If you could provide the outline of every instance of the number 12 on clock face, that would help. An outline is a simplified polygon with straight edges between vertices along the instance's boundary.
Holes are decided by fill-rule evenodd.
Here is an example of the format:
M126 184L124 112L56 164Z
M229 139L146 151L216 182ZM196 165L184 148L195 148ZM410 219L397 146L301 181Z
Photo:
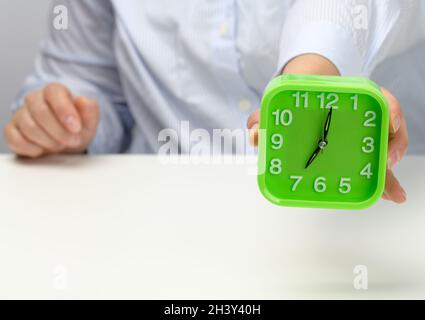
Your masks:
M320 76L291 76L280 76L270 83L264 95L261 109L259 166L260 170L258 177L260 190L267 199L278 205L324 208L351 209L362 209L372 205L382 196L385 183L386 155L388 146L388 127L389 123L388 106L378 87L371 81L361 78L326 77Z

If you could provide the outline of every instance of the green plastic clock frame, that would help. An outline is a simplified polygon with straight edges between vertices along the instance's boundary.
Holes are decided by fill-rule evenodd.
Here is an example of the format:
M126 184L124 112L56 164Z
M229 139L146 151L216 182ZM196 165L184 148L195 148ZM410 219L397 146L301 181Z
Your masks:
M305 75L282 75L272 80L267 87L261 103L261 111L259 137L258 182L261 193L271 202L281 206L332 209L359 210L368 208L377 202L384 192L387 163L389 120L389 111L388 104L378 85L366 78L358 77L348 77ZM337 112L350 107L342 105L339 110L334 110L333 105L317 106L317 98L320 93L344 96L346 105L349 97L361 97L364 104L375 106L375 115L379 113L375 125L375 135L379 134L379 138L374 142L379 145L374 151L372 156L375 162L369 166L375 168L373 175L366 173L367 177L356 177L357 180L364 178L365 187L359 189L368 191L360 196L349 197L335 191L338 187L335 180L327 188L335 190L327 197L326 192L320 193L315 192L312 179L316 178L315 183L323 189L325 177L318 183L320 172L315 174L308 170L315 170L313 166L320 167L335 179L338 174L337 170L357 172L361 166L359 156L352 152L357 152L357 146L344 136L345 132L350 132L354 135L364 129L358 122L354 123L358 117L355 113L344 116L338 125L342 134L342 138L339 132L329 135L329 148L333 143L332 139L346 139L342 142L336 143L341 150L341 154L354 155L349 158L334 159L330 158L331 154L335 155L338 150L329 151L327 162L329 166L321 160L322 154L318 155L315 163L309 168L304 168L304 163L293 162L290 154L299 155L299 159L307 160L305 155L307 151L298 151L303 148L304 142L312 140L314 145L314 137L308 139L304 138L308 122L314 127L323 125L322 121L311 120L313 116L306 113L308 108L318 114L318 109L323 109L323 119L332 108L333 117L338 118ZM290 117L295 118L303 113L304 119L298 120L299 132L284 131L289 127L278 128L273 121L272 111L279 107L293 110L296 114ZM310 174L310 181L299 181L299 192L292 192L288 177L291 173L285 166L285 161L295 163L294 167L299 175L298 180L303 173ZM312 95L316 101L294 106L295 102L291 97L299 93ZM276 130L280 130L282 138L274 140L281 143L275 146L283 145L282 150L288 145L289 150L276 152L271 146L271 138ZM268 171L271 166L270 159L272 152L277 157L276 164L281 164L281 172L276 170L277 175L273 175ZM355 107L360 109L361 117L365 105ZM276 123L280 115L275 110ZM293 189L295 185L295 180L291 180ZM371 176L374 181L367 184ZM351 162L344 165L341 161ZM303 190L300 183L304 183Z

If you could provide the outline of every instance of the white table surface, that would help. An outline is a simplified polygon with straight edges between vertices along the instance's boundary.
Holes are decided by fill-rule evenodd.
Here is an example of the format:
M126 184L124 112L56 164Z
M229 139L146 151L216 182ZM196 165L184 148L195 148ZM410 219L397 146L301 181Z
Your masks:
M425 298L425 158L411 156L396 170L410 196L408 203L402 206L381 202L370 210L356 212L280 208L267 203L259 193L251 165L230 164L163 164L155 157L133 156L87 157L61 157L35 161L18 161L10 156L1 156L0 162L0 298L75 299L105 298L156 299L263 299L306 298ZM353 287L353 267L364 264L368 269L369 289L361 292Z

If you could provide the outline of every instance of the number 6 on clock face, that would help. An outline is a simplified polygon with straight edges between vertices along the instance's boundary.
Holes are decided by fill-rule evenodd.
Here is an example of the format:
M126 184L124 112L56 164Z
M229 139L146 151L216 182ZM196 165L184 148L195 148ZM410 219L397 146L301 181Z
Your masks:
M260 168L268 168L258 174L259 189L267 199L278 205L323 208L350 209L363 209L372 205L380 198L384 190L388 139L389 116L387 103L376 84L364 78L352 78L317 76L288 75L275 78L267 87L262 103L261 113L260 134L265 136L260 138L259 157Z

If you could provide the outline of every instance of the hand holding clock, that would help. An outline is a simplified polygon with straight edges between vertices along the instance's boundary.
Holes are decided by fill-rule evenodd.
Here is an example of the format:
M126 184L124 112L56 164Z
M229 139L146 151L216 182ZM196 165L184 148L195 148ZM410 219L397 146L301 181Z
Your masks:
M385 192L383 198L398 203L402 203L406 201L406 193L403 189L393 173L393 169L406 153L408 145L408 136L406 124L400 104L394 96L386 89L382 87L382 92L388 103L390 111L389 145L388 152L388 161L386 179ZM284 69L284 73L296 74L339 75L339 72L332 62L321 56L313 54L306 54L298 57L289 62ZM307 163L307 168L316 159L322 149L326 147L327 143L327 136L331 127L332 112L331 108L326 119L322 138L319 142L318 146ZM257 111L250 116L248 123L248 127L250 131L252 143L258 145L258 133L260 112Z
M386 180L386 186L384 195L384 199L393 201L399 203L405 202L407 197L406 193L394 175L393 172L394 167L399 163L406 153L408 148L408 134L406 122L399 102L386 88L381 88L384 95L389 103L390 111L390 129L389 142L388 165Z

